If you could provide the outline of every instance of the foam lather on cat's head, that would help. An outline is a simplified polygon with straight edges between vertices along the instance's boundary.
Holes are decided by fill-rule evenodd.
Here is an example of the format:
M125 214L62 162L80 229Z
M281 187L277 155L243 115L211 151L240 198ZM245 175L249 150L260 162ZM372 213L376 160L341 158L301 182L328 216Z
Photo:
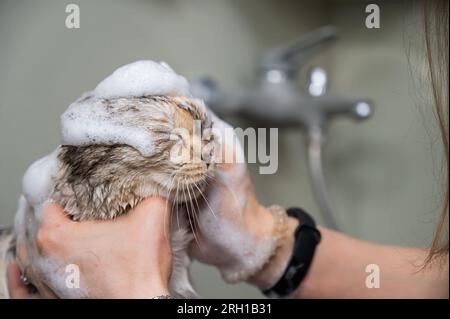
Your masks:
M173 71L166 63L159 63L148 60L144 60L128 64L119 68L98 84L94 90L86 93L76 101L70 105L61 117L62 131L62 145L80 146L96 144L123 144L132 146L144 156L151 156L154 152L154 139L145 128L137 126L123 118L124 115L112 112L107 108L108 100L123 98L132 98L155 95L170 96L180 96L191 97L187 80Z
M114 71L113 73L98 84L92 93L98 98L136 97L142 96L151 95L184 96L190 96L188 81L182 76L177 74L169 65L164 62L159 63L149 60L141 60L123 66Z

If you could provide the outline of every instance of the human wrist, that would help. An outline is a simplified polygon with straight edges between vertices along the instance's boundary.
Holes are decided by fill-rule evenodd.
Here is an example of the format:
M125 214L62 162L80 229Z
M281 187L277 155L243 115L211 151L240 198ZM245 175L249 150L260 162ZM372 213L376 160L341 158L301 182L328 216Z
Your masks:
M138 285L132 285L126 288L116 292L112 294L112 298L135 299L151 299L160 296L165 296L170 295L168 285L158 284L147 282L145 284L141 283Z
M245 224L248 237L246 241L247 245L242 254L237 254L233 263L221 268L221 272L224 280L230 283L235 283L241 281L245 281L259 273L271 260L276 253L285 235L287 227L287 222L288 218L285 209L277 205L273 205L267 208L258 204L253 206L251 211L246 211L247 220Z
M279 245L275 253L266 265L256 274L248 279L247 282L258 287L258 288L263 290L268 288L275 284L281 277L292 255L293 247L295 242L295 238L294 234L299 222L296 218L288 217L286 230L284 236L279 239Z
M115 272L117 275L113 277L109 272L102 282L106 283L106 279L110 283L103 285L97 283L97 287L102 286L106 289L101 289L97 292L98 298L127 299L150 299L160 295L169 295L169 276L167 276L165 272L161 272L161 269L148 269L145 271L140 271L129 269L120 272L116 270Z
M254 211L250 212L246 212L245 216L249 216L248 221L248 232L257 240L262 238L266 238L272 235L273 231L274 223L274 217L270 210L264 206L258 203L253 204L255 205L251 205L250 209Z

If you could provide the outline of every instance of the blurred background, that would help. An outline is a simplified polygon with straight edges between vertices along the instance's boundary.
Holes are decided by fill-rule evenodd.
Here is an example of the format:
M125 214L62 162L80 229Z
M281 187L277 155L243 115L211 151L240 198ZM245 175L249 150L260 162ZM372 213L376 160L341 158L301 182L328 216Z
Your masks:
M165 60L179 73L189 78L205 74L214 77L222 88L249 87L256 81L255 68L263 50L289 41L320 26L332 24L339 28L339 41L309 61L299 74L299 90L303 90L302 84L308 66L320 65L327 70L331 91L371 99L376 108L372 118L360 123L345 119L335 120L329 128L325 154L325 167L334 210L341 229L347 233L371 241L404 245L425 246L430 243L439 208L439 158L440 146L428 96L422 93L425 59L422 50L420 4L413 1L376 1L380 8L380 29L367 29L364 25L366 1L209 0L57 1L46 0L34 1L0 0L0 224L12 223L21 187L22 174L31 162L53 150L60 140L59 116L71 102L90 89L119 66L141 59ZM301 130L293 128L280 130L279 167L275 175L259 175L257 165L250 166L258 198L265 204L277 203L287 206L301 206L322 220L310 187ZM193 267L194 282L201 295L210 298L258 298L263 296L255 289L245 284L229 285L223 283L215 269L195 263ZM68 29L65 25L66 16L65 9L70 2L80 6L80 29ZM251 127L253 122L232 118L231 124Z

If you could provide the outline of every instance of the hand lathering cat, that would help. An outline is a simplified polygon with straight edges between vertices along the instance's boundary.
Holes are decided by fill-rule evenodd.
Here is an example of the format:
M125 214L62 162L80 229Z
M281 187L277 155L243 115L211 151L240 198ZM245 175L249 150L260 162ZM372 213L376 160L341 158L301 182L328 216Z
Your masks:
M14 246L23 242L32 256L35 248L28 239L35 231L42 205L49 199L61 205L72 219L78 221L97 219L113 219L131 210L144 198L150 195L163 196L171 201L174 214L172 231L173 265L171 280L171 292L174 296L191 298L197 296L189 281L188 269L190 262L186 249L194 234L196 212L199 206L197 198L201 197L207 182L214 172L214 148L207 148L208 154L193 152L194 142L197 137L199 143L211 143L212 134L205 140L200 140L207 135L193 136L194 121L200 121L202 130L210 128L212 123L202 102L189 96L184 78L179 76L165 64L159 64L152 61L139 61L120 68L98 85L96 89L85 94L68 108L62 117L62 143L54 152L31 165L24 177L23 195L20 201L14 232L3 238L4 248L3 259L14 258ZM64 289L64 278L54 278L60 297L83 297L83 289L75 291ZM170 158L173 145L178 145L184 152L192 155L188 161L174 162ZM38 290L47 288L38 278L28 278ZM178 129L184 129L190 136L173 134ZM48 272L52 273L52 265L48 265Z

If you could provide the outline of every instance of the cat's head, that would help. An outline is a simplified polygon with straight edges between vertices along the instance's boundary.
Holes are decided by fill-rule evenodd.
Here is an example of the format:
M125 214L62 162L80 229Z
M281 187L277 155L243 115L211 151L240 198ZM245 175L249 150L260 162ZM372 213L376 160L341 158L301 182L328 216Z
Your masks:
M151 151L145 154L138 149L139 143L133 146L123 143L106 144L91 137L90 144L76 146L62 145L58 157L62 165L56 178L57 190L64 198L64 189L70 188L72 194L67 194L67 197L77 196L83 201L91 201L93 206L100 206L106 201L119 201L122 205L127 202L127 195L131 198L153 194L160 195L179 203L187 202L200 195L214 170L214 155L216 147L211 129L212 123L202 102L197 100L184 97L150 96L135 98L121 98L99 101L97 107L109 116L108 120L118 128L132 128L136 130L124 131L124 134L138 135L143 132L149 134L139 135L142 143L142 136L147 136L151 141ZM127 141L128 136L123 138L117 141Z

